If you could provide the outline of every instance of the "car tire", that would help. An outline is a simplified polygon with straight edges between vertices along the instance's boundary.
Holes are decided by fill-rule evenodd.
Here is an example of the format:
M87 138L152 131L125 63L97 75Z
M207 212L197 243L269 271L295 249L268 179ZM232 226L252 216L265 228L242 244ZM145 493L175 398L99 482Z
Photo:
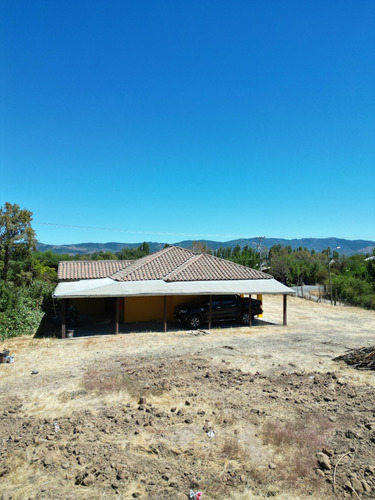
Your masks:
M201 326L202 322L202 321L201 317L197 314L193 314L188 318L187 323L188 326L193 329L197 329Z
M249 312L242 312L240 316L240 323L243 325L249 325ZM253 316L252 319L253 321Z

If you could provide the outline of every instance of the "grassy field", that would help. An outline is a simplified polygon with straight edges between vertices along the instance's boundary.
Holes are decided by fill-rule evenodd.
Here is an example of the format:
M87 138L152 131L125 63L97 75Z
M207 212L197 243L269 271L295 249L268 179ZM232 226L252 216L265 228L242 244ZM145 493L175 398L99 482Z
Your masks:
M288 327L282 327L282 298L264 297L264 319L252 328L214 327L209 335L194 335L191 331L148 332L58 340L54 338L35 339L28 337L16 338L2 343L1 350L8 348L16 363L0 365L0 479L2 499L79 499L188 498L190 489L203 492L203 499L234 499L375 498L375 413L374 404L375 372L356 370L332 359L350 349L374 345L375 313L355 308L334 307L294 298L288 300Z

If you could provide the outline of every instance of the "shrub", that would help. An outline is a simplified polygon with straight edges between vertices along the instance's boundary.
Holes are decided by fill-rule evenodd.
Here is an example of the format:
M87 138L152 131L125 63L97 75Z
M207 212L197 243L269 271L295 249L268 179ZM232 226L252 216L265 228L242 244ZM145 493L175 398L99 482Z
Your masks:
M8 282L9 283L0 282L0 341L11 337L34 334L37 330L44 315L51 305L52 301L51 295L52 291L52 286L47 283L39 282L34 282L28 287L20 287Z

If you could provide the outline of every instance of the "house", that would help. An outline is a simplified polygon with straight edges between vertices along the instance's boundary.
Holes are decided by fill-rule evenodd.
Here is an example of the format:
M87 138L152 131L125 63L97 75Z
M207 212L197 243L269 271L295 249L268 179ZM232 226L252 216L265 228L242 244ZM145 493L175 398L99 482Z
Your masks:
M203 253L197 253L181 247L172 246L134 261L65 261L59 263L58 274L59 281L53 296L62 300L62 337L65 337L67 303L83 312L95 312L98 316L105 313L112 314L115 325L115 333L119 333L119 322L162 320L166 331L168 321L173 320L173 311L176 305L202 295L208 296L217 295L240 294L249 295L249 306L251 295L278 294L283 295L283 323L286 324L286 296L295 292L277 281L269 274Z

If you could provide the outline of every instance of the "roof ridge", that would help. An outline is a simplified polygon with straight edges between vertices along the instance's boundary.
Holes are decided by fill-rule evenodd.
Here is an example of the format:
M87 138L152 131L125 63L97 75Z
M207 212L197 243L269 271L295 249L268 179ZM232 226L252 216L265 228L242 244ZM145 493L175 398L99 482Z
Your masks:
M135 271L141 269L145 266L148 265L163 255L167 253L176 248L183 250L187 250L180 247L175 246L171 245L171 246L164 248L156 253L149 254L134 261L134 263L129 266L125 267L125 272L123 273L124 270L117 271L110 276L112 279L117 280L117 278L121 278L121 280Z
M72 263L91 263L116 262L129 262L133 260L131 259L86 259L82 260L78 259L79 260L65 260L59 261L59 264Z
M170 278L174 278L172 277L177 274L193 263L200 259L202 255L202 253L197 254L199 253L192 252L196 255L193 255L186 261L179 266L168 274L162 279L167 282L168 282Z

